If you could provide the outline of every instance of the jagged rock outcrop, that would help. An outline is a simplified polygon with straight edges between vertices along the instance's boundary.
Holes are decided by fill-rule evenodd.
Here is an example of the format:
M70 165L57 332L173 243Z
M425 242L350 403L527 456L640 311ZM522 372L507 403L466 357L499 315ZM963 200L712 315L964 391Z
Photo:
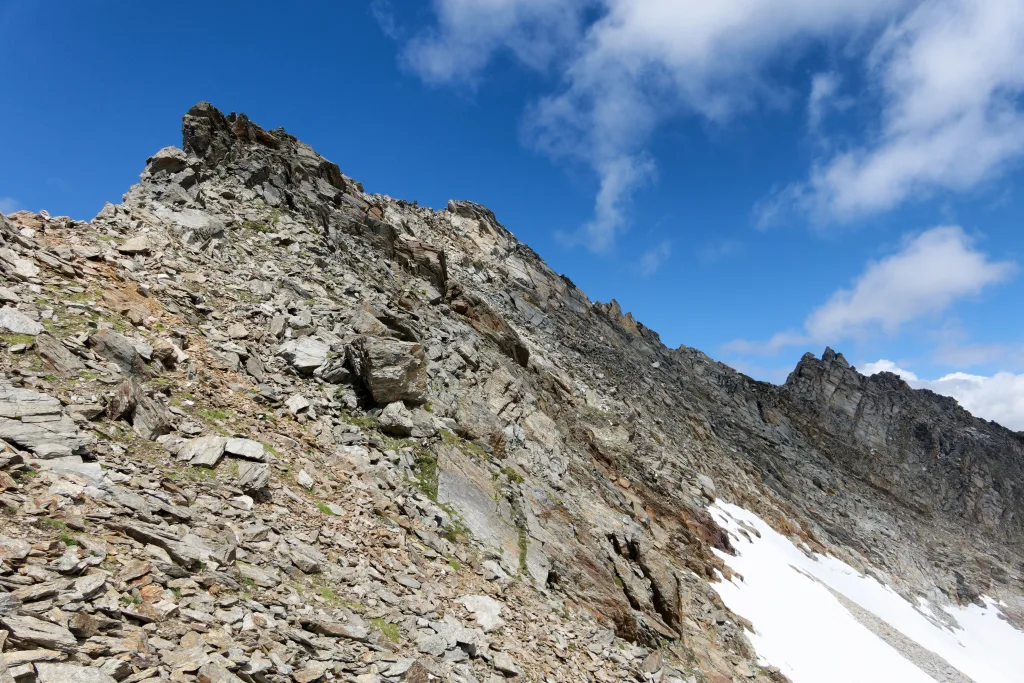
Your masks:
M758 666L741 619L728 613L709 586L726 569L714 551L731 552L730 540L705 509L716 497L743 504L809 546L867 568L905 594L963 602L984 592L1007 600L1009 614L1021 617L1021 436L969 416L949 399L911 390L891 374L863 378L835 353L805 357L783 387L756 382L690 348L671 349L618 305L593 303L476 203L455 200L439 211L371 193L295 138L201 103L185 114L182 149L166 147L149 159L137 185L87 223L23 212L0 218L0 294L9 320L34 332L0 332L0 504L10 513L0 521L0 623L9 634L2 659L17 680L331 681L655 680L674 683L783 680L779 672Z

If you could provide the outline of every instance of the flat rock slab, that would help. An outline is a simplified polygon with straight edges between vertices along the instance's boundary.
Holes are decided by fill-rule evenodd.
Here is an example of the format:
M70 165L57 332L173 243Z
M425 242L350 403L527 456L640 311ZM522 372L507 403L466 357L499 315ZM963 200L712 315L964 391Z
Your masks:
M152 249L152 244L149 238L143 234L129 239L115 248L121 253L131 255L147 253Z
M35 664L38 683L117 683L116 679L97 668L80 666L68 664L39 662Z
M10 615L0 618L0 623L11 632L11 636L17 640L47 649L54 649L64 651L71 651L76 647L77 643L76 639L70 631L58 625L34 617Z
M41 458L63 457L72 455L82 450L89 440L79 432L75 422L65 413L59 400L50 396L0 382L0 438L25 450L31 451Z
M305 375L312 375L314 371L327 361L330 347L327 343L315 337L308 336L287 341L278 348L277 355L283 358L299 373Z
M242 438L228 438L225 444L224 449L225 453L237 457L258 462L265 462L267 457L266 450L262 443L254 440Z
M504 625L504 621L499 617L503 608L502 603L488 596L480 595L467 595L458 598L457 602L465 606L467 610L473 613L479 626L486 632L494 631Z
M215 467L223 456L228 439L220 436L209 435L188 440L178 450L177 459L186 461L195 466Z
M0 309L0 332L35 336L43 332L45 328L38 322L33 320L13 307L4 307Z

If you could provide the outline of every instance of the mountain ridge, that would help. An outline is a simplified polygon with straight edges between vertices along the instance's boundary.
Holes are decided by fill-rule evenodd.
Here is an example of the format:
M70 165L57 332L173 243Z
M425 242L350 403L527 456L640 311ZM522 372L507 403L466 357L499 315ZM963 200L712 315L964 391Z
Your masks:
M57 552L54 545L29 551L8 569L59 596L48 621L80 665L139 681L174 672L184 680L313 680L488 680L516 676L532 680L785 680L779 671L760 663L743 630L751 624L727 610L709 584L730 573L719 555L734 545L706 508L716 498L742 505L791 538L878 576L905 597L968 604L984 595L1005 600L1007 618L1021 624L1024 436L970 416L951 399L914 390L890 373L864 378L834 351L805 355L783 386L758 382L687 346L671 349L616 302L592 302L480 205L454 199L441 211L371 193L296 138L200 102L182 118L182 147L157 151L119 206L108 205L89 223L20 212L3 218L0 266L11 283L4 322L35 333L5 340L2 366L16 404L51 401L48 415L61 415L62 437L26 431L23 413L7 432L7 467L23 475L10 496L36 495L37 477L60 490L85 476L80 492L44 515L24 513L43 532L85 506L106 532L135 540L125 562L149 562L150 596L109 570L81 568L82 577L103 577L106 602L138 604L159 644L126 657L70 630L73 600L31 572L27 557ZM214 609L207 590L179 596L174 581L187 581L244 596ZM118 611L122 632L137 635L138 617ZM13 643L38 643L14 620ZM208 499L241 511L220 519ZM279 634L261 615L278 617L288 631ZM3 525L14 547L25 530ZM47 682L33 661L21 673ZM270 662L255 672L244 661Z

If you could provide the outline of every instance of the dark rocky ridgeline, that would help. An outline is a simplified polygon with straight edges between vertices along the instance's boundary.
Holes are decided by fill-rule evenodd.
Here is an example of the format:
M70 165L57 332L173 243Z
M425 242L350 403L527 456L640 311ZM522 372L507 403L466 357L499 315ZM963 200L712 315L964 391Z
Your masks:
M987 592L1020 607L1021 436L969 416L949 399L911 390L891 374L862 378L839 355L807 356L783 387L756 382L690 348L671 350L616 303L594 303L511 234L487 208L462 200L438 211L371 193L282 129L268 130L202 102L185 114L182 149L167 147L149 159L139 184L88 223L21 212L0 219L0 371L0 642L4 643L0 681L334 681L630 680L681 681L783 680L780 673L758 666L739 617L727 612L708 583L725 567L711 550L730 551L729 540L705 509L717 497L749 507L783 532L870 570L905 594L965 602Z

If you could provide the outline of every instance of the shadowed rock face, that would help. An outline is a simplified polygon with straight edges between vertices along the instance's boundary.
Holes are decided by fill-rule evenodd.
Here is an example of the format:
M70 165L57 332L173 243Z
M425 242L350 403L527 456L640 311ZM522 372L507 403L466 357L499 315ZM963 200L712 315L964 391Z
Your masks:
M888 580L904 593L965 602L985 593L1011 602L1021 591L1022 436L970 416L949 399L911 389L892 374L863 378L835 352L805 356L782 387L755 381L691 348L671 349L616 302L592 303L569 279L554 272L481 205L455 199L438 211L365 190L295 137L201 103L184 116L182 148L160 149L118 206L108 205L90 224L25 214L0 217L0 269L18 279L3 300L31 323L55 307L57 324L30 351L58 372L49 379L29 370L32 358L0 351L8 408L0 407L10 435L40 436L23 405L43 405L62 442L60 450L24 437L0 448L0 469L45 456L51 467L25 500L68 495L134 555L116 560L133 571L99 605L110 615L137 578L153 574L152 605L124 619L151 619L164 641L185 643L186 619L246 628L237 645L253 660L238 671L277 680L316 680L330 661L348 675L476 680L523 671L532 679L591 680L645 668L667 681L783 680L756 665L741 619L727 612L709 585L725 567L713 551L733 552L729 539L705 508L716 497L748 507L784 533ZM234 645L196 637L165 658L198 670ZM68 311L45 299L74 291L89 302ZM97 421L98 444L86 438L71 418ZM18 550L23 530L0 528L0 541ZM485 628L464 605L487 605ZM212 585L219 591L216 605L202 597ZM406 659L381 659L393 647ZM51 596L46 584L30 594Z
M913 389L892 372L865 378L848 365L841 355L827 350L821 361L807 354L789 377L784 388L801 412L794 416L809 439L815 439L828 448L830 460L912 510L965 529L975 529L994 538L1016 544L1024 535L1024 435L973 417L951 398Z

